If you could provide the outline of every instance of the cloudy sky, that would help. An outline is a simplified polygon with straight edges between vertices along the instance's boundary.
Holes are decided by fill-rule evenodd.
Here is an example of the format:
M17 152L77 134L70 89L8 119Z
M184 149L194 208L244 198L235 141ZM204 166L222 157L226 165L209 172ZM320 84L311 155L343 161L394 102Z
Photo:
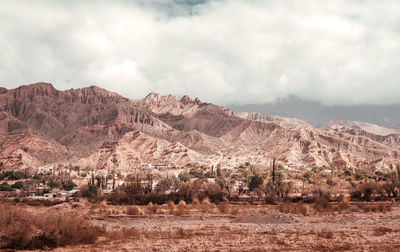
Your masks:
M94 84L131 98L142 98L151 91L166 94L198 96L201 100L225 105L269 102L292 95L326 104L377 104L400 103L400 1L377 0L285 0L116 0L112 1L74 0L21 0L17 1L2 1L0 5L0 86L11 88L40 81L51 82L58 89L78 88Z

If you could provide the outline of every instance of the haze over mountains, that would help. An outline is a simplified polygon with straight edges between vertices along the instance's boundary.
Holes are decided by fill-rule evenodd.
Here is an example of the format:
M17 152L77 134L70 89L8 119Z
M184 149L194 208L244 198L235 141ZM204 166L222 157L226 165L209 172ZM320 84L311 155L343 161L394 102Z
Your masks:
M280 117L270 117L254 113L243 113L237 114L226 108L185 96L180 99L172 95L164 96L153 93L142 99L132 100L95 86L84 88L58 91L49 83L37 83L9 90L4 88L0 88L0 170L34 168L49 164L78 165L86 169L130 171L146 164L167 164L183 166L195 162L209 167L218 165L228 168L235 168L248 162L260 166L267 166L274 157L284 166L296 169L327 166L391 169L399 165L400 149L400 134L382 135L366 131L362 127L342 124L338 127L315 128L300 119Z
M293 117L303 120L316 127L323 126L333 120L345 120L367 122L391 128L400 129L400 104L386 105L349 105L331 106L323 105L318 102L314 102L300 99L294 96L291 96L287 99L282 99L272 103L240 105L228 105L229 108L236 112L258 112L265 115L277 115L285 117Z

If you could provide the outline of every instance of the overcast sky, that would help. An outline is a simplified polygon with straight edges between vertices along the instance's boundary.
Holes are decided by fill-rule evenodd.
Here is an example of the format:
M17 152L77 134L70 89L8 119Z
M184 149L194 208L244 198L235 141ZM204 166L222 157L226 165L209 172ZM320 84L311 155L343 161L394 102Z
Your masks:
M0 86L11 88L40 81L51 82L58 89L80 88L94 84L130 98L142 98L150 92L168 94L198 96L201 100L225 105L268 102L291 95L328 104L377 104L400 103L400 1L376 0L295 0L208 0L115 0L111 1L20 0L16 1L0 1Z

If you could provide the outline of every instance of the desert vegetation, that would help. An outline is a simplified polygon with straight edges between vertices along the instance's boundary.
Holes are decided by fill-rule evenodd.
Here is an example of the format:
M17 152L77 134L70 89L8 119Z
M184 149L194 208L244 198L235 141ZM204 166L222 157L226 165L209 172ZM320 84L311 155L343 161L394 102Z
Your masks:
M73 215L69 216L62 213L49 213L46 211L39 213L31 212L20 206L7 203L0 203L0 230L1 236L0 247L4 249L39 249L52 248L69 245L88 244L94 244L103 231L100 227L94 226L87 220L80 216Z
M83 250L92 246L102 246L108 249L117 248L118 244L130 244L135 249L166 249L160 242L173 243L190 250L200 250L207 245L212 233L219 237L213 241L222 246L241 247L234 240L246 240L252 250L263 250L263 243L270 244L267 250L307 246L312 249L320 250L360 248L351 241L339 240L343 233L350 235L347 225L355 225L350 216L363 221L359 228L369 230L360 232L360 237L371 239L383 239L396 236L398 230L388 221L399 214L400 181L397 170L383 172L374 170L322 167L289 171L275 161L266 167L259 167L247 162L233 169L207 166L191 163L177 173L159 172L149 169L140 169L124 175L97 175L87 170L82 177L71 176L67 173L55 174L31 174L23 172L3 173L0 187L3 192L1 207L1 249L51 249L61 247L66 250L78 247ZM77 191L62 200L30 197L29 193L37 187L43 188L38 195L45 195L55 191ZM327 242L308 243L309 238ZM328 217L335 223L332 227L326 222ZM378 249L387 248L385 244L379 243ZM186 246L192 242L199 244L194 247ZM379 227L373 223L383 223ZM121 182L116 184L116 177ZM137 243L138 238L144 243ZM224 237L229 240L221 242ZM358 238L366 244L366 240ZM374 228L369 229L364 224Z

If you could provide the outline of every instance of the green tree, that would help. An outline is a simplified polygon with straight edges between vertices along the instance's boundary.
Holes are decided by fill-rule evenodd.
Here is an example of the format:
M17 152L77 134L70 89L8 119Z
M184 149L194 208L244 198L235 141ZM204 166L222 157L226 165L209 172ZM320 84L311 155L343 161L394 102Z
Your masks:
M72 180L69 180L67 181L62 184L62 186L64 190L68 190L68 191L73 189L73 188L77 186Z
M12 185L11 186L12 189L23 189L24 187L24 183L21 181L19 181L17 182Z

